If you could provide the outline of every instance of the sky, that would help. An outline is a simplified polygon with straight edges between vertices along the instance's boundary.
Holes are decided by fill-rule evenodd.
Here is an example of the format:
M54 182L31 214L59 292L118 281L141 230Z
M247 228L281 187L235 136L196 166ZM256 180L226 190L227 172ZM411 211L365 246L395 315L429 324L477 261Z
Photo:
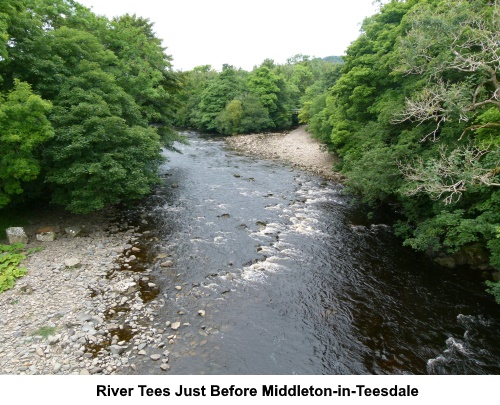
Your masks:
M197 66L210 64L214 69L220 70L223 64L229 64L249 71L267 58L273 59L276 63L285 63L288 58L297 54L319 57L344 54L349 44L359 36L360 26L364 18L374 14L379 8L370 0L232 0L76 0L80 3L92 9L97 15L104 15L110 18L128 13L148 18L153 24L157 36L163 40L163 46L167 48L167 54L173 56L173 69L187 71Z

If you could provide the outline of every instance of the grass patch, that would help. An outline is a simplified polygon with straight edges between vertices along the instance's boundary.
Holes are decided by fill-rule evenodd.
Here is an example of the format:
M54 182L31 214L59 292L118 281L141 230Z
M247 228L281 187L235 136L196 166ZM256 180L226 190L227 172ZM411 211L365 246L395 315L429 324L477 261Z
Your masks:
M31 333L31 336L40 336L44 338L45 339L52 335L54 335L56 332L57 327L43 326Z

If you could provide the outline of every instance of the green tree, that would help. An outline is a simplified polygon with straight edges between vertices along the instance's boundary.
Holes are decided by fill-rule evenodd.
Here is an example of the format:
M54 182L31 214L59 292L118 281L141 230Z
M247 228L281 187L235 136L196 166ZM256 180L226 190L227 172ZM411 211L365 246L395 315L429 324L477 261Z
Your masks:
M0 95L0 144L2 148L2 153L0 159L0 208L6 205L13 195L23 193L23 182L31 181L37 178L41 171L40 154L39 147L53 136L53 128L47 117L52 105L33 93L28 83L16 81L14 89L5 97Z
M261 104L268 110L270 117L276 116L278 112L278 95L280 91L280 87L278 86L279 78L270 67L264 65L253 70L250 75L248 81L248 88L249 92L259 98Z
M243 72L236 69L230 65L224 65L222 71L207 83L201 95L200 103L198 107L198 121L201 129L211 131L216 130L217 125L216 121L217 117L226 107L231 100L236 99L244 92L244 83Z
M143 124L140 109L133 100L116 82L113 76L104 72L91 62L83 61L77 75L67 80L56 99L53 120L56 127L56 136L45 153L48 166L47 181L54 187L53 200L73 212L83 213L101 209L108 205L137 198L149 192L152 185L158 181L157 167L163 161L158 135L155 129Z
M118 17L112 21L94 15L90 10L71 0L26 0L14 8L0 9L0 35L9 40L7 57L0 58L0 74L4 79L1 87L4 92L15 88L18 79L30 83L35 93L52 102L53 108L49 117L55 136L43 141L43 151L36 155L39 169L32 162L29 174L13 176L3 169L1 174L9 180L7 193L19 192L19 180L32 179L35 172L44 174L37 179L50 192L53 201L75 212L90 212L118 202L135 199L147 193L158 180L157 169L163 160L161 153L161 146L171 147L174 140L178 140L171 128L177 84L177 76L171 69L170 56L166 55L148 20L133 16ZM32 115L42 124L42 98L28 98L33 105ZM33 142L38 153L40 143L34 135ZM12 115L15 108L9 106L3 109ZM10 122L11 126L22 128L22 123ZM47 128L41 124L40 133Z
M111 50L118 59L116 70L117 83L129 94L133 97L140 108L141 114L148 123L156 125L165 145L172 146L173 142L180 139L171 129L175 111L176 95L179 90L179 81L177 75L173 72L171 64L172 58L165 53L166 48L162 47L161 40L155 36L152 23L147 19L131 15L125 15L113 19L110 25L104 32L104 44L107 50Z

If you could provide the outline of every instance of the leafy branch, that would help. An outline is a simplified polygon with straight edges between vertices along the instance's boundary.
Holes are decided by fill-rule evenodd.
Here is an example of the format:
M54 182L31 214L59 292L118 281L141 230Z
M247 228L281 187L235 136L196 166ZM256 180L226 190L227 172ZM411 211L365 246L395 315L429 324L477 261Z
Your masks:
M459 201L464 192L474 186L482 185L500 187L498 176L500 172L500 153L497 148L494 152L490 152L489 148L481 149L471 146L457 148L449 152L444 146L439 149L439 157L424 162L422 158L418 158L414 163L399 164L399 168L409 183L404 192L408 197L421 193L426 193L436 200L444 199L445 204L450 204ZM489 152L496 162L495 167L486 167L481 160Z

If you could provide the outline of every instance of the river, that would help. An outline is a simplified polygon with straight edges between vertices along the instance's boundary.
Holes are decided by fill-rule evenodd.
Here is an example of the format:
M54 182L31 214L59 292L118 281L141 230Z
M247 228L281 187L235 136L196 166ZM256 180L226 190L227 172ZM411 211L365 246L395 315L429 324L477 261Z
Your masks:
M389 226L368 221L365 212L343 193L340 185L278 163L240 154L227 148L223 139L186 132L190 145L177 145L182 153L165 152L170 161L162 167L164 183L142 208L154 226L147 261L153 267L153 277L166 304L156 327L165 329L165 322L182 322L181 329L172 332L174 344L168 346L172 374L500 374L500 308L485 291L478 273L462 268L450 270L435 265L429 258L401 246L401 241L394 237ZM143 374L157 373L157 368L146 358L136 372ZM172 268L160 268L158 259L169 255L174 264Z

